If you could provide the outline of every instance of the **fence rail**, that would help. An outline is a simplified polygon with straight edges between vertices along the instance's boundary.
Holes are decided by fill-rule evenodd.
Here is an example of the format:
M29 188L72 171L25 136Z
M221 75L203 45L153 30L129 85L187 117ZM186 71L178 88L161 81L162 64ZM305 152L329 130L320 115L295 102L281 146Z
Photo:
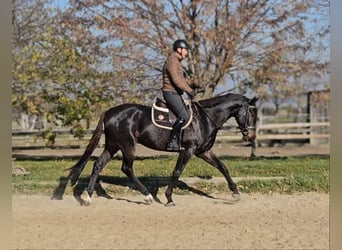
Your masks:
M271 129L288 128L294 128L313 127L330 127L330 122L318 122L312 123L306 122L302 122L300 123L284 123L266 124L260 124L258 127L259 130Z
M262 142L276 140L288 141L295 140L308 140L308 143L316 143L320 144L329 143L330 136L329 132L330 122L317 122L313 123L303 122L298 123L285 123L263 124L259 124L257 127L257 140L258 144ZM44 133L44 131L38 130L12 130L12 147L29 147L36 146L41 147L45 145L45 140L41 137ZM94 130L92 129L87 130L84 138L80 140L72 135L69 129L58 129L53 131L56 133L55 146L63 146L67 147L78 146L82 146L88 142ZM239 130L231 124L224 127L219 133L217 137L217 142L232 142L241 141L242 136ZM103 145L105 139L102 138L99 145Z
M257 137L257 141L262 141L269 140L267 141L278 140L286 141L295 140L308 140L309 143L315 145L325 144L329 143L330 136L329 131L330 126L330 122L302 122L298 123L288 123L266 124L261 124L258 126Z
M308 122L296 122L294 123L284 123L262 124L257 124L257 135L256 140L258 144L268 141L282 141L286 142L299 140L302 144L304 140L311 144L324 144L329 143L330 136L329 131L330 126L330 122L316 122L312 123ZM235 131L231 130L234 126L230 125L218 135L217 140L221 142L224 141L237 141L242 139L240 133L236 128Z

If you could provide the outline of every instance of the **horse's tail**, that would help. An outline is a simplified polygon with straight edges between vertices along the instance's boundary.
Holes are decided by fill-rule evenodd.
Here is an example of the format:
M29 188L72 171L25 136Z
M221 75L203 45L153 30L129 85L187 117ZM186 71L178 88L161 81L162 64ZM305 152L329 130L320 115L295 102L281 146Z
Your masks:
M80 175L86 164L90 158L93 152L97 146L104 130L104 120L105 112L103 112L100 117L99 121L90 141L80 160L72 167L68 169L70 172L68 177L70 180L71 186L75 185Z

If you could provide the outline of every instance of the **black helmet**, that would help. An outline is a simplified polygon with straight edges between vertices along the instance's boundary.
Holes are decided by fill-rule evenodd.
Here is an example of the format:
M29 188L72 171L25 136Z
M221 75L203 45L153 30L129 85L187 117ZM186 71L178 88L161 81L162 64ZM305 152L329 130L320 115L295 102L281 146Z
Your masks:
M178 40L176 40L173 45L173 50L175 51L179 48L184 48L189 50L190 48L189 44L184 40L180 39Z

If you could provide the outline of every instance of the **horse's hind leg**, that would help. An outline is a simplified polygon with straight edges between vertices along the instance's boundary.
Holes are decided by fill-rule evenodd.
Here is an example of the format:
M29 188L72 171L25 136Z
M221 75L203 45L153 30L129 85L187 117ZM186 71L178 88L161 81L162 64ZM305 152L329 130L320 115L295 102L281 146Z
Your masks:
M105 166L112 158L114 154L118 151L118 148L111 147L113 148L109 149L105 148L101 155L98 158L94 163L92 172L88 186L84 193L83 192L81 203L82 201L82 205L90 205L91 199L91 197L94 191L95 185L97 179L99 174Z
M123 173L125 173L128 178L134 183L139 191L144 195L145 195L145 201L149 204L153 202L153 197L145 186L141 183L139 179L135 176L133 167L134 155L134 149L132 148L127 149L123 150L122 151L123 154L122 167L121 169Z

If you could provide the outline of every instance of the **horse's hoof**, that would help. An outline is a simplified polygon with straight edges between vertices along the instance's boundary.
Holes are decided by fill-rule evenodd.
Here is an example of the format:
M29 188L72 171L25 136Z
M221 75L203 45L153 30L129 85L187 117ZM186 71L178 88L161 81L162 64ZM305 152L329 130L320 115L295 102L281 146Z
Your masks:
M153 196L150 194L148 195L146 195L144 199L144 201L148 204L152 204L154 199L153 200Z
M240 198L240 194L236 193L233 193L232 196L233 197L235 201L239 201L241 197Z
M169 202L164 205L167 207L173 207L177 205L172 201L173 202Z
M90 202L88 201L86 201L82 199L81 202L81 206L90 206Z
M89 206L91 202L91 199L87 191L84 191L81 196L81 205L84 206Z

